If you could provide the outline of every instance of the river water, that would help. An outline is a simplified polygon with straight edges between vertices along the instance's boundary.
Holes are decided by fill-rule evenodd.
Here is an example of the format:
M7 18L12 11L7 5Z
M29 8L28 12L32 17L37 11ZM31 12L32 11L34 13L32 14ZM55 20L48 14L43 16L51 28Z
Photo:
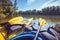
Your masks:
M45 26L41 27L41 30L47 30L49 27L52 27L52 26L55 27L55 25L60 23L60 21L57 22L53 22L47 19L44 18L46 22ZM33 20L31 25L33 25L34 24L34 26L33 26L35 29L38 29L40 27L38 26L39 19L38 18ZM24 21L25 21L30 18L24 18ZM30 26L29 29L33 29ZM34 23L35 23L35 24Z

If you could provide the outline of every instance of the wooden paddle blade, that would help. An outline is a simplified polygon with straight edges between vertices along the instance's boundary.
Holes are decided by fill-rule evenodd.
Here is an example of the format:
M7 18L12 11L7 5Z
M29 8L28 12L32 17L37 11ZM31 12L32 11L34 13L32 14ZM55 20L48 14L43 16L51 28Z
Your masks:
M33 19L34 18L30 18L30 20L29 18L25 24L26 24L26 27L30 25L32 23Z

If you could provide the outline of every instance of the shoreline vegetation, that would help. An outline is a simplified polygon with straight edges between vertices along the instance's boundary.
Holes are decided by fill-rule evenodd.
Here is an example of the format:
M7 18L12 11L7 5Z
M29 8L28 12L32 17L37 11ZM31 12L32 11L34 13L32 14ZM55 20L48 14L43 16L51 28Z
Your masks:
M26 16L22 16L23 18L27 18L28 19L33 17L35 19L39 19L41 17L47 20L49 20L53 22L60 22L60 16L41 16L43 15L39 16L41 15L37 16L27 15ZM6 22L11 19L15 17L11 17L9 18L5 18L0 20L0 23Z
M17 12L18 7L17 9L16 6L16 2L15 0L15 5L12 4L11 0L6 1L8 0L6 0L2 1L4 0L0 0L0 23L5 22L9 20L14 17L21 16L23 16L25 18L29 18L33 17L34 19L37 18L37 19L41 17L52 21L57 21L55 22L60 21L60 6L53 6L44 8L40 10L33 9L33 10L20 11Z

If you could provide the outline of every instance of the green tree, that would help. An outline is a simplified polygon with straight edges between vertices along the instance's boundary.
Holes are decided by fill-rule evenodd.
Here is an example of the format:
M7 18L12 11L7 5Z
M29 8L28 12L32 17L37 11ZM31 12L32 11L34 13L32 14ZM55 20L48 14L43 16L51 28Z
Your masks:
M15 0L14 3L13 8L14 6L14 16L19 16L18 12L16 10L18 9L17 4L17 0Z
M12 17L14 13L14 8L12 4L11 0L0 0L0 19L2 19L8 17ZM4 16L5 17L2 16L3 14Z

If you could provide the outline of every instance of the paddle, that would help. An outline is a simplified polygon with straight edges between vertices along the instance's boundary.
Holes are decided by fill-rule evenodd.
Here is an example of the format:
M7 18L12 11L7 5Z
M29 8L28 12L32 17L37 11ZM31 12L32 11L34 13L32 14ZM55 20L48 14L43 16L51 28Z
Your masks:
M37 25L41 26L39 27L35 36L34 40L37 40L38 35L40 30L41 30L41 27L43 27L46 23L46 21L44 19L40 18L39 19L39 24Z

